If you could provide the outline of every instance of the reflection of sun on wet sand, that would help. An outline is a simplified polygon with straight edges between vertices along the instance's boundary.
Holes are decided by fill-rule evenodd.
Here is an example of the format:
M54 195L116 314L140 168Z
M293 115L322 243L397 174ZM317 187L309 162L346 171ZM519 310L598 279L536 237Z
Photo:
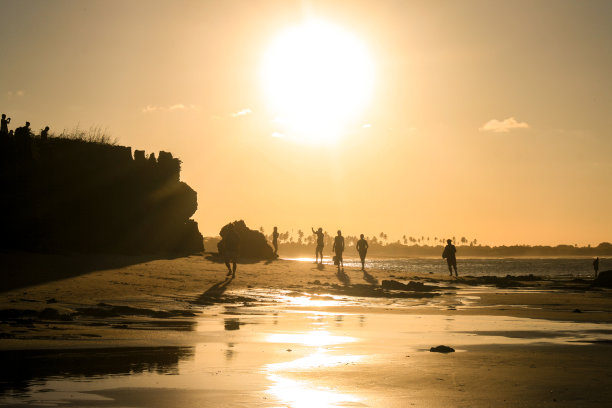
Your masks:
M8 275L0 304L0 331L3 360L28 366L33 374L46 357L32 350L70 348L70 364L86 363L90 349L114 349L113 358L127 360L105 375L103 370L88 383L76 382L67 373L61 352L51 360L58 371L41 371L39 375L21 375L19 387L34 399L44 394L32 382L57 377L52 386L59 394L45 394L55 402L70 399L58 391L84 392L115 399L116 405L171 406L175 395L188 405L204 401L212 405L312 406L307 401L318 401L318 406L472 406L524 406L600 406L612 396L608 387L612 330L609 290L592 288L589 281L541 281L536 278L449 278L443 264L439 274L397 276L388 271L347 268L341 277L333 266L280 260L269 263L239 264L235 279L225 277L225 266L196 256L166 260L135 258L69 258L40 256L26 264L40 284ZM150 357L152 347L186 347L172 368L173 376L156 373L153 359L137 371L125 370L131 360L140 365L138 346ZM0 401L6 401L13 388L7 383L10 373L2 375ZM4 264L19 265L26 255L2 254ZM429 348L440 345L452 346L457 352L444 355L429 352ZM79 273L64 273L69 261L79 264ZM8 358L12 350L21 350L18 360Z

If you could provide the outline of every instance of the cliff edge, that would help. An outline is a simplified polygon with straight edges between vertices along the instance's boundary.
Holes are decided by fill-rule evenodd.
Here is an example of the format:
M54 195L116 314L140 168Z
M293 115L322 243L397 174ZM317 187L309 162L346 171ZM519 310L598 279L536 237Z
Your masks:
M0 236L0 249L67 251L139 254L185 254L203 251L203 240L196 222L190 219L197 208L197 193L185 183L180 181L180 160L165 152L145 157L144 151L136 150L132 156L132 148L82 140L51 138L44 140L35 137L17 138L2 136L0 142L0 213L2 228Z

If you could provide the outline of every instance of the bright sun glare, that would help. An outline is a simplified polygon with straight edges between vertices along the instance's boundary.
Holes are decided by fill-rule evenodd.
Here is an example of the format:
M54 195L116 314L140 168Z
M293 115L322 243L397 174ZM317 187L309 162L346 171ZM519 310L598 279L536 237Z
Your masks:
M277 131L276 135L283 135L305 142L316 144L334 142L353 124L359 120L359 115L370 99L373 85L373 63L364 45L355 37L338 27L321 21L310 21L300 26L294 27L283 32L274 40L264 57L262 73L262 80L266 98L275 117L273 121Z

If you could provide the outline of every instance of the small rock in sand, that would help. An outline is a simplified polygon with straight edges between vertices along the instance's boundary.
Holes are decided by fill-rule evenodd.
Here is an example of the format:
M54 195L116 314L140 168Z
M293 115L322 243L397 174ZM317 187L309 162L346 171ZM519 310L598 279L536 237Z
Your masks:
M430 352L447 353L454 352L456 351L452 348L444 345L438 345L440 346L430 348Z

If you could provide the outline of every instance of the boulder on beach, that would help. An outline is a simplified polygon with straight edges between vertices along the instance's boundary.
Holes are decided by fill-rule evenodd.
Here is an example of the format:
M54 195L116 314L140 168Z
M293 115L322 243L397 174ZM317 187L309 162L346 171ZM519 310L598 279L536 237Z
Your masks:
M440 346L430 348L430 352L447 353L454 352L456 351L452 348L444 345L438 345Z
M243 220L240 220L229 223L222 227L220 234L222 238L223 238L227 230L232 229L235 231L239 238L239 257L243 260L252 260L254 261L275 259L273 248L268 243L264 235L258 231L249 229Z
M612 270L607 270L599 273L597 277L593 282L593 286L612 288Z

